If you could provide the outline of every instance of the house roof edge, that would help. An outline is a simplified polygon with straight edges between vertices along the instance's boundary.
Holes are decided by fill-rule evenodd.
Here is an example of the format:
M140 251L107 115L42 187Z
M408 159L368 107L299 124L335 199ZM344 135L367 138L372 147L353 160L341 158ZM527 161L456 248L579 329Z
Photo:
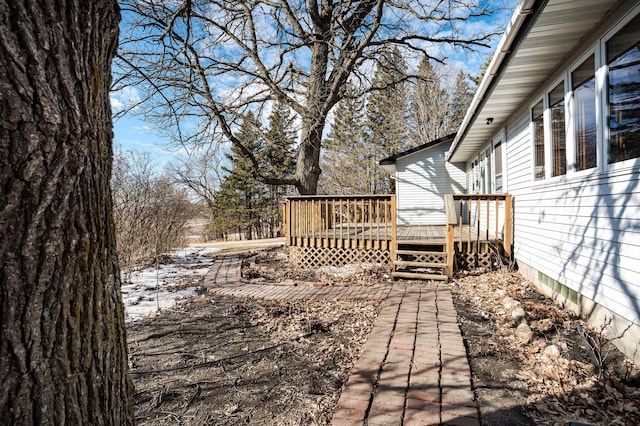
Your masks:
M548 0L521 0L515 9L509 24L506 29L490 62L472 100L450 149L446 156L446 161L465 161L467 158L453 158L461 144L469 128L477 118L477 114L482 107L486 97L490 92L504 68L514 49L521 40L523 36L529 29L531 25L524 25L528 21L536 20L534 10L541 11Z
M398 159L402 158L420 151L434 146L442 143L450 141L455 138L456 134L457 133L453 133L434 140L399 153L393 155L379 161L379 165L383 166L387 165L391 165L395 164Z

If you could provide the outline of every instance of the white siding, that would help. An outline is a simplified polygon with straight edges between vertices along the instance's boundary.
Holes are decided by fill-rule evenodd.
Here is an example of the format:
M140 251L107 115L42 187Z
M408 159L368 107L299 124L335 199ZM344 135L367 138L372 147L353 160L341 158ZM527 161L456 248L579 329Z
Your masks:
M564 178L551 182L534 182L532 176L532 143L527 114L522 114L508 126L507 149L509 192L514 195L514 239L516 260L521 261L629 320L640 324L640 171L638 167L623 170L577 176L568 175Z
M416 224L442 224L446 223L443 196L447 194L454 194L465 193L465 183L466 175L463 168L445 161L445 154L451 143L442 143L396 160L397 223L401 225Z

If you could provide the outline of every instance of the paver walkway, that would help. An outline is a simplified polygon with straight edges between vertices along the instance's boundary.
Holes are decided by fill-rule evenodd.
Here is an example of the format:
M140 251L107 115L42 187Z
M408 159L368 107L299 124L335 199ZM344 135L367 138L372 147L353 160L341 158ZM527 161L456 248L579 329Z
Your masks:
M213 293L241 297L269 299L311 300L315 299L382 300L382 306L371 333L342 393L333 416L332 425L480 425L470 380L470 370L450 291L444 287L408 286L399 283L383 286L320 287L288 286L269 284L254 284L242 282L240 272L241 260L238 254L218 256L205 280L205 286Z

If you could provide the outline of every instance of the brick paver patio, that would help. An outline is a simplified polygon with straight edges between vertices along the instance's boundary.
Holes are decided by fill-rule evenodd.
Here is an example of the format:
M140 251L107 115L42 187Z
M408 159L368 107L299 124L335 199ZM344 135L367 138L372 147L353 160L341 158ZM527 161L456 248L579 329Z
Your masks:
M240 270L241 262L240 255L219 255L205 280L205 285L212 293L241 297L268 299L312 300L316 299L345 300L382 300L382 306L371 333L342 393L333 416L331 425L480 425L470 380L470 370L450 291L443 287L407 286L400 283L383 286L333 286L317 287L246 283L241 280Z

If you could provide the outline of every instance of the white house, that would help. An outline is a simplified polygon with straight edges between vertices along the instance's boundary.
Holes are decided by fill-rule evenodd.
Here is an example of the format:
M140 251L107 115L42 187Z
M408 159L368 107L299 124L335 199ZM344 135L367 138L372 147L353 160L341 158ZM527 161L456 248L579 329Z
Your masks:
M456 134L452 134L405 151L382 160L378 163L396 179L396 220L398 225L420 225L445 224L445 210L443 196L447 194L459 194L466 193L466 178L465 163L454 164L446 161L445 156Z
M637 0L523 0L519 4L497 49L446 158L452 164L466 163L467 188L470 193L509 193L513 195L514 255L522 273L537 284L546 293L559 299L597 325L609 318L614 319L608 336L614 337L630 326L617 346L640 363L640 5Z

